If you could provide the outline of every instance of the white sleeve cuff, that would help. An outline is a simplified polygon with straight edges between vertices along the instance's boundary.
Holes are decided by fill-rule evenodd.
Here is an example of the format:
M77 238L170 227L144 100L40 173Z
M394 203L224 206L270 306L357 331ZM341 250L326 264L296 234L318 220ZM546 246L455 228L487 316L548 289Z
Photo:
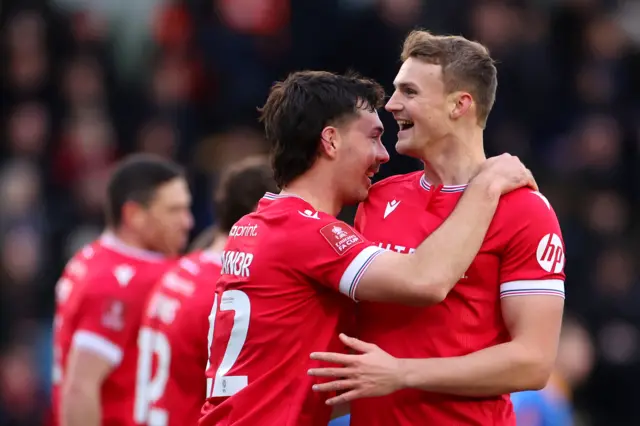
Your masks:
M340 280L339 287L340 292L355 300L355 291L360 280L364 273L375 257L376 257L385 250L375 246L369 246L362 250L351 262L344 272Z
M541 280L524 280L502 283L500 287L500 298L515 296L540 295L545 295L556 296L564 298L565 296L564 281L556 279L543 279Z
M82 330L75 332L73 338L72 345L77 348L85 349L93 352L108 360L112 365L117 366L122 361L123 353L122 349L117 345L100 335L93 332Z

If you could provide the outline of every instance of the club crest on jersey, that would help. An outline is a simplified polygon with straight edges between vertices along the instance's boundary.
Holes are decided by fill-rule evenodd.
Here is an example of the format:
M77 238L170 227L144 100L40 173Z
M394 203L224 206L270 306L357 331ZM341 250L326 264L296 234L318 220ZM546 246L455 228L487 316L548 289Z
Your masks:
M105 309L102 316L101 322L104 327L110 329L114 331L123 331L125 324L125 305L123 301L117 300L111 300L106 304Z
M327 225L320 229L320 232L325 239L339 255L342 255L354 246L362 242L362 239L349 227L343 223L339 222L336 222L331 224Z

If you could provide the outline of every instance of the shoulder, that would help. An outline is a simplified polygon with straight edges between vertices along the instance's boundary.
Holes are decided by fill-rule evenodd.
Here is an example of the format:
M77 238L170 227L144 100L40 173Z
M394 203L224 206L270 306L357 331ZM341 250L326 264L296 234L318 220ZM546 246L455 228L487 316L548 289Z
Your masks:
M95 262L96 252L95 246L93 244L89 244L76 252L66 264L63 271L63 277L77 281L84 281L90 273L94 270L97 263Z
M358 211L357 222L362 219L365 213L387 208L387 203L392 203L391 206L397 201L406 197L418 188L419 182L423 172L418 171L411 173L391 176L374 184L370 189L367 198L359 204Z
M520 226L524 226L536 223L543 224L557 224L558 220L555 212L550 202L542 193L526 188L521 188L505 195L501 199L494 220L500 222L518 223Z
M184 256L178 260L176 267L171 269L178 270L190 275L194 276L198 276L202 272L202 268L204 261L203 257L205 252L199 250Z
M94 296L102 297L107 296L130 300L143 300L162 276L176 264L175 260L149 261L110 255L106 252L103 258L96 255L95 265L91 265L92 269L87 276L87 293Z
M501 197L499 207L503 209L506 208L512 211L536 213L545 212L553 212L553 208L549 200L541 192L533 190L529 188L520 188Z

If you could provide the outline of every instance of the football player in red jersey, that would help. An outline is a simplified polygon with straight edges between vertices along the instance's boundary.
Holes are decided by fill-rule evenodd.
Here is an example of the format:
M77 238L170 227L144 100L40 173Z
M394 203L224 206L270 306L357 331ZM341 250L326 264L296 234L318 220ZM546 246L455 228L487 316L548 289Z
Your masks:
M206 381L204 373L208 360L209 315L215 294L215 284L219 276L221 253L232 227L237 220L254 210L258 202L265 192L277 190L269 162L260 157L251 157L230 166L224 173L215 196L215 210L219 220L212 238L203 250L197 250L181 259L177 266L165 274L155 287L147 303L139 338L139 356L136 386L135 415L137 424L153 426L177 426L197 424L206 393Z
M443 302L435 306L414 308L388 303L362 303L358 305L357 336L371 345L343 337L353 348L363 351L365 355L314 354L313 358L345 364L345 368L333 368L311 374L341 377L337 382L320 386L320 390L344 390L348 391L330 402L336 403L358 398L388 394L402 388L406 389L381 398L358 399L351 404L351 424L355 426L400 426L420 424L427 418L432 425L516 425L508 393L544 387L554 364L564 304L564 246L557 218L547 198L530 188L521 188L502 197L478 255ZM424 160L424 171L391 177L373 186L367 200L359 206L355 228L383 248L400 253L412 253L419 243L445 221L470 188L467 184L484 162L483 130L495 98L497 79L494 63L485 47L462 37L436 36L424 31L415 31L406 39L402 54L403 64L394 82L396 89L385 108L394 114L400 128L397 145L398 152Z
M107 209L108 231L98 240L80 250L69 262L56 286L56 312L54 323L53 407L56 421L63 426L134 425L134 395L136 375L138 331L145 301L152 287L172 263L170 259L178 254L185 246L192 223L190 193L182 170L174 164L152 156L133 155L118 165L109 182Z
M352 75L343 76L325 72L307 71L290 74L287 80L275 84L261 113L268 140L273 144L272 157L275 180L282 190L280 194L266 193L255 212L244 217L233 226L222 256L222 270L211 315L212 342L207 377L212 381L200 426L303 426L327 425L332 410L324 402L328 394L315 394L311 389L314 379L305 373L318 363L308 361L311 351L342 349L336 330L344 330L353 308L352 300L391 300L402 303L424 305L440 302L470 264L479 248L501 193L533 182L531 176L517 159L506 155L485 163L450 218L409 256L382 250L345 223L334 218L343 205L365 200L371 183L370 178L389 157L381 142L382 125L376 111L384 99L383 89L375 82Z

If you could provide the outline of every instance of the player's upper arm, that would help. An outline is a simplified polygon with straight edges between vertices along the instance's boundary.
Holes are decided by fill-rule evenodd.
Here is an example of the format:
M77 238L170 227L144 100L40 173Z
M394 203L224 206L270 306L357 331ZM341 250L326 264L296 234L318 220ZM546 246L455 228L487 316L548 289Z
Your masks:
M99 356L114 366L119 365L123 357L124 348L136 337L140 322L142 311L145 301L137 298L131 288L120 286L115 278L109 273L95 277L83 301L82 307L78 313L77 323L71 346Z
M510 236L506 244L502 255L500 269L500 294L502 298L517 296L544 295L564 297L564 282L565 248L557 217L548 201L544 196L537 192L527 190L514 195L509 201L507 223L500 231Z
M295 266L305 276L334 289L353 299L360 280L372 261L385 251L366 239L347 224L334 218L315 213L308 215L295 224L299 233L293 241L288 235L284 245L290 244L291 255L303 261Z
M437 286L429 286L429 282L424 282L419 278L424 275L419 271L411 271L417 268L410 256L392 252L379 248L345 223L334 219L330 221L318 222L316 227L310 227L304 238L298 238L299 244L293 247L297 258L304 259L304 263L300 266L308 276L337 290L355 300L395 302L407 304L416 304L435 303L442 300L444 296L436 293ZM305 222L301 222L299 227L305 226ZM434 289L433 294L429 292L430 287Z
M512 342L520 347L524 365L528 366L528 371L531 382L529 389L539 389L545 386L554 366L562 322L564 299L558 297L538 294L525 297L510 297L502 300L502 315Z
M425 272L416 268L415 262L411 261L412 255L404 254L385 250L371 262L367 269L363 271L354 292L355 298L359 300L399 303L409 305L428 305L441 302L446 296L442 289L443 287L429 277L425 277Z
M63 391L66 396L81 395L99 390L103 382L114 367L114 360L104 356L104 354L84 346L80 345L73 345L68 356ZM72 402L74 400L68 397L63 399L68 402Z
M513 210L518 213L518 220L511 220L518 226L505 249L500 270L502 316L513 341L526 348L527 358L539 379L539 385L544 386L554 365L561 326L564 304L564 245L557 218L548 201L538 193L523 194L523 202Z

